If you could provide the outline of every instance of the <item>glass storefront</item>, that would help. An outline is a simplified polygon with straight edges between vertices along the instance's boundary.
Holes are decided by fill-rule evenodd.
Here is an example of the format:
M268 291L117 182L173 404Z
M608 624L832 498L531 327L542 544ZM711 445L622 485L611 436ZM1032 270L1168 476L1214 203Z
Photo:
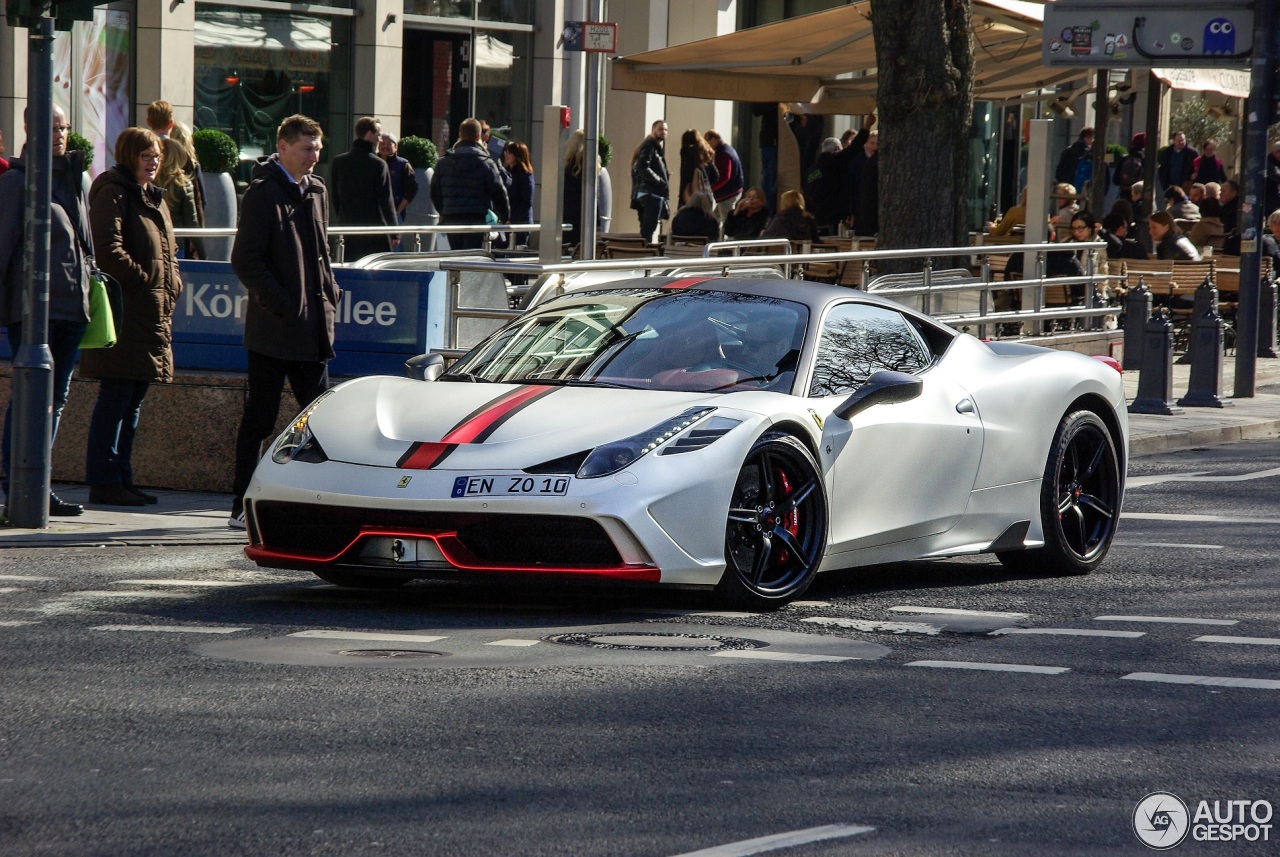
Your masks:
M471 115L489 122L497 136L528 141L531 130L531 33L521 31L501 30L451 31L407 28L404 35L401 123L402 135L422 136L432 140L442 152L456 139L459 124Z
M351 19L307 14L298 12L200 4L195 11L195 127L216 128L230 135L240 147L242 162L240 180L247 180L254 158L275 151L275 133L283 118L299 112L320 121L328 139L347 142L349 124ZM330 145L322 162L327 164Z
M70 33L56 33L54 51L54 102L64 109L74 131L92 143L95 150L89 171L95 176L114 165L114 143L119 133L129 126L132 102L132 12L101 9L95 9L93 22L78 23Z

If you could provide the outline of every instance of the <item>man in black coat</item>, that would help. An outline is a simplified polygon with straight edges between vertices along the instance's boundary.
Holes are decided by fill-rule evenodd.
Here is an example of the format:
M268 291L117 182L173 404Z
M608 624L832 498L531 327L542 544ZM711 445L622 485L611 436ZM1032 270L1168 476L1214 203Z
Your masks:
M332 210L335 226L394 226L398 224L389 169L386 162L377 154L376 149L381 132L380 122L374 117L365 116L357 120L355 127L355 139L349 151L334 158L330 170L332 186ZM388 252L398 247L399 239L396 235L345 236L343 261L350 262L371 254Z
M237 436L231 528L246 527L243 499L260 455L261 443L273 434L286 377L301 411L328 387L327 362L333 357L334 325L340 292L331 268L327 231L329 208L325 183L312 174L322 148L322 127L309 117L297 115L286 118L278 130L278 152L258 162L240 208L240 220L231 256L232 268L250 295L245 310L244 342L248 353L248 392Z
M1200 153L1193 147L1188 145L1185 134L1179 130L1171 135L1171 145L1157 153L1157 175L1162 189L1166 190L1175 185L1185 188L1191 182L1195 167L1194 162Z
M482 131L480 120L468 117L460 125L458 142L437 163L430 185L431 199L441 217L441 225L473 225L486 223L489 211L493 212L498 222L505 223L510 221L509 198L497 164L481 141ZM448 235L449 246L453 249L478 249L483 247L484 232Z
M668 126L665 120L659 119L652 123L651 130L634 153L631 164L632 200L631 207L638 212L641 234L647 243L653 241L660 221L669 217L670 195L668 168L665 159L665 140L668 134Z

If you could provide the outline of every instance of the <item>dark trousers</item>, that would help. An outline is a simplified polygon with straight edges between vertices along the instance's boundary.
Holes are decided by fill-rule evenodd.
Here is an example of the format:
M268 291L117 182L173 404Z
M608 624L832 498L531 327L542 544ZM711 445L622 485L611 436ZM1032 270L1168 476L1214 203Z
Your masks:
M86 477L90 485L134 485L131 456L142 404L151 382L127 379L104 378L99 380L99 392L91 418L87 440Z
M448 234L447 238L450 248L454 250L468 250L481 249L484 244L485 233L477 232L469 234ZM449 215L441 218L441 225L475 225L487 223L486 215Z
M646 243L653 243L663 212L663 200L657 196L646 194L641 201L641 206L639 210L640 232Z
M283 390L284 380L288 380L299 410L304 409L329 386L327 361L291 361L272 357L250 350L248 354L248 392L237 436L233 491L238 499L243 498L260 457L261 443L272 435L277 421Z
M80 342L87 327L85 323L51 320L48 324L48 342L53 364L52 421L51 446L56 439L60 417L66 402ZM3 427L2 449L0 456L1 475L6 481L10 470L11 448L12 396L6 409ZM15 357L20 346L22 325L18 322L7 326L8 341Z

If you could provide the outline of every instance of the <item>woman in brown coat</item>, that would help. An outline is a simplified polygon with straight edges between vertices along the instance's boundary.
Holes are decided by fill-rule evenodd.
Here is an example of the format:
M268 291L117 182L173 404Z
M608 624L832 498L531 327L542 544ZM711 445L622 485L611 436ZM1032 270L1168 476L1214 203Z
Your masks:
M162 191L153 183L161 161L161 140L148 129L130 128L119 134L115 148L116 166L100 175L90 188L90 221L99 268L120 282L124 301L118 341L113 348L85 350L82 357L81 376L100 379L100 386L89 429L86 472L90 487L90 503L135 506L156 502L155 498L135 489L131 453L142 404L150 383L172 381L171 319L182 287L176 260L176 241Z

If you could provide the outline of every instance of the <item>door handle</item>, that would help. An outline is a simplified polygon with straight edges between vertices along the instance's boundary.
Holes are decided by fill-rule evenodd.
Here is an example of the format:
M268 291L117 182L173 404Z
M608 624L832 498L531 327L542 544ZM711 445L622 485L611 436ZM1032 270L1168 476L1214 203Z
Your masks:
M976 408L971 399L965 398L958 402L955 407L957 412L963 414L972 414L976 413Z

